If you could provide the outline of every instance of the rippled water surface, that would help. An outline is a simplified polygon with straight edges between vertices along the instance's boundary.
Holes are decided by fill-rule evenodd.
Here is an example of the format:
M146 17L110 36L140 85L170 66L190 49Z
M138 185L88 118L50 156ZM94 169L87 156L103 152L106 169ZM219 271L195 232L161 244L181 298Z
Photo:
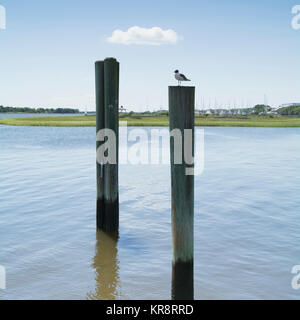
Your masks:
M169 299L171 292L171 227L170 204L170 174L168 165L120 165L120 239L112 239L95 230L95 128L14 127L0 126L0 264L6 267L7 277L7 289L0 291L0 299ZM200 299L299 299L300 291L291 289L292 267L300 262L299 246L300 232L300 128L205 128L205 168L202 175L195 177L195 298Z

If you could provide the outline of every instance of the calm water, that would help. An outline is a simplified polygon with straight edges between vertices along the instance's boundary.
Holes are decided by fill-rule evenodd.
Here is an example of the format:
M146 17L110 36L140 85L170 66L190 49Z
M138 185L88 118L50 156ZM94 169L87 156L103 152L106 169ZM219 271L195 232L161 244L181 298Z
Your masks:
M170 174L168 166L122 165L120 169L120 236L116 242L102 233L95 234L95 128L12 127L0 126L0 264L6 267L7 277L7 289L0 291L0 299L169 299L171 288ZM300 291L291 289L292 267L300 262L299 242L300 238L300 129L244 128L205 128L205 169L202 175L195 178L195 298L200 299L300 299Z

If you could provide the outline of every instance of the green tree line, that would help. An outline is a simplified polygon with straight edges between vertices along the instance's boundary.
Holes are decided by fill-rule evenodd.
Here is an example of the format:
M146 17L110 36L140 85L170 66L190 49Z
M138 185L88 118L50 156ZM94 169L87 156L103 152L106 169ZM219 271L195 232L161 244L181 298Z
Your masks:
M0 106L0 113L53 113L66 114L71 113L71 114L75 113L79 113L81 112L77 109L67 108L55 108L57 109L51 108L39 108L19 107L8 107Z
M282 115L300 115L300 105L296 106L283 107L277 110L278 113Z

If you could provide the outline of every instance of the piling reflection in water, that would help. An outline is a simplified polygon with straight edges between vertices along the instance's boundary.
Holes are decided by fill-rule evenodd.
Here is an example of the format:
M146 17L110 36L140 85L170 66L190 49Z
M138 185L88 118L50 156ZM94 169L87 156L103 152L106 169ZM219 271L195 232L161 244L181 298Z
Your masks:
M119 265L117 244L118 244L119 235L117 234L112 235L100 230L97 230L97 239L96 244L94 261L92 266L95 270L95 281L96 281L94 293L87 293L87 299L108 300L113 300L120 295L119 288Z
M180 261L173 263L172 268L172 293L171 291L172 300L194 300L194 270L193 261L187 262L183 262Z

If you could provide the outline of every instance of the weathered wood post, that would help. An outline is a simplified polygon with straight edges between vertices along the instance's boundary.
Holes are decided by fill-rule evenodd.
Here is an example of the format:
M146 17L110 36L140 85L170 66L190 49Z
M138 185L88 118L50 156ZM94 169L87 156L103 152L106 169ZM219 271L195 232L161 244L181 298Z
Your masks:
M95 64L96 91L96 133L104 129L104 68L104 61L97 61ZM96 218L97 228L101 229L104 225L104 218L105 214L104 210L104 167L103 158L97 158L96 168L97 182L97 201ZM100 142L97 138L96 145L97 150L104 141Z
M115 58L107 58L104 62L104 89L105 93L104 97L105 119L105 128L113 131L115 136L115 147L111 151L115 152L115 163L106 163L104 173L105 185L104 192L105 214L105 230L111 232L117 232L119 227L119 203L118 180L118 168L119 146L119 64Z
M97 119L97 130L105 129L105 133L106 141L98 142L97 149L103 143L108 144L106 154L99 158L97 151L97 227L103 230L111 233L118 232L119 222L119 206L118 183L119 129L119 64L115 58L108 58L104 60L96 63L96 69Z
M194 300L194 199L194 179L193 170L194 166L193 162L194 152L194 123L195 101L195 87L171 86L169 89L169 109L170 131L171 174L172 222L173 255L172 270L172 299L177 300Z

